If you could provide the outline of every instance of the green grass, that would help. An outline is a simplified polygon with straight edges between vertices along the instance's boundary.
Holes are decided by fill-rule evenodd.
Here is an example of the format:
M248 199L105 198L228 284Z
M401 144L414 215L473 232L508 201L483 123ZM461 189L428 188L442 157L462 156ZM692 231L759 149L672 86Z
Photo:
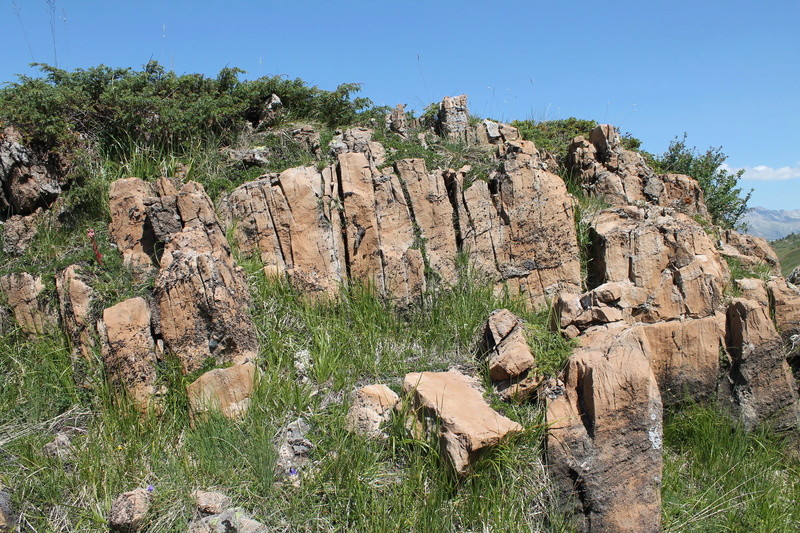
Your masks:
M800 528L800 464L798 460L796 435L776 435L760 429L748 434L725 414L713 408L694 404L666 417L664 429L664 484L662 488L664 531L675 532L794 532Z
M781 239L769 242L778 256L781 264L781 272L783 276L787 276L791 273L793 269L800 265L800 234L794 233Z

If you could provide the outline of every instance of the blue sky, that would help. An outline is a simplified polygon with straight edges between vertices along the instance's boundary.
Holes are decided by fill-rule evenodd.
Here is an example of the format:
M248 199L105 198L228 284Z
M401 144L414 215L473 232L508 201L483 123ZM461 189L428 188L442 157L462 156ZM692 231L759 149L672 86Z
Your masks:
M301 78L328 90L345 81L363 83L362 95L387 106L402 102L417 110L443 96L468 93L473 114L507 120L524 117L539 120L579 117L611 123L643 140L645 149L660 154L676 135L688 134L687 142L698 147L722 146L730 167L749 169L742 186L755 188L751 204L777 209L800 209L800 40L796 29L800 16L800 0L736 1L645 1L564 2L402 1L185 1L56 0L52 18L46 0L0 0L0 24L5 46L0 58L0 81L13 81L16 74L33 74L28 64L37 60L69 69L98 65L140 67L152 58L180 73L200 72L211 76L227 65L248 70L247 77L278 74Z

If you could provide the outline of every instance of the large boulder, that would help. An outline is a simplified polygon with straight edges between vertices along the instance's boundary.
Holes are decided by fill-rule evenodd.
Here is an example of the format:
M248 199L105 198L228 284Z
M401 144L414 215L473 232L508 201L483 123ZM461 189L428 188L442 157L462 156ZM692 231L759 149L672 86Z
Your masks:
M403 391L411 396L414 407L421 421L425 421L428 417L435 419L442 448L457 474L465 474L471 465L483 450L498 443L507 436L521 432L523 427L494 410L487 404L474 380L457 372L424 372L407 374L403 383Z
M582 518L581 530L595 532L659 532L661 522L660 493L662 469L662 404L656 380L647 357L648 342L641 330L630 329L625 325L595 327L581 337L580 347L571 355L564 377L563 393L551 399L547 408L547 459L555 480L565 493L576 499L576 514Z
M656 175L640 154L626 149L622 145L619 133L614 126L604 124L592 129L588 140L582 136L576 137L569 146L566 161L567 168L581 180L582 187L590 194L598 197L614 206L621 206L644 202L665 207L669 207L689 215L700 215L708 220L708 211L705 205L702 189L695 180L687 176L676 174Z
M148 304L143 298L138 297L126 300L104 310L102 321L98 322L98 329L101 337L103 358L107 376L112 385L125 390L136 408L144 413L150 408L159 409L158 405L154 401L157 392L156 381L156 361L155 342L152 335L150 310Z
M579 292L581 284L579 252L573 214L573 200L560 177L541 168L545 165L538 159L533 143L522 141L511 145L502 166L502 171L489 181L477 180L465 189L464 173L452 173L447 176L455 203L458 234L463 248L476 270L494 280L498 293L506 290L512 295L519 295L533 306L542 306L561 292Z
M800 288L792 284L787 283L785 279L779 276L773 276L766 283L769 296L769 303L771 313L774 317L775 324L779 332L784 339L788 339L797 334L800 334Z
M800 404L796 383L785 357L786 353L781 337L777 332L769 315L768 308L754 301L739 298L732 301L728 307L727 316L727 346L732 362L727 384L735 411L747 429L751 429L760 423L766 423L778 429L796 428L800 422Z

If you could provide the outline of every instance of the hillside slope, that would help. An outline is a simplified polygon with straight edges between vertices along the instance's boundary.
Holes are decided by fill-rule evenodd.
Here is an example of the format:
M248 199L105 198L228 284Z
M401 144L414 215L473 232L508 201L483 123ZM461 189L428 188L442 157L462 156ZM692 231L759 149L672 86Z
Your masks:
M794 268L800 266L800 233L792 233L780 239L769 242L781 261L781 267L782 275L787 276L791 273Z

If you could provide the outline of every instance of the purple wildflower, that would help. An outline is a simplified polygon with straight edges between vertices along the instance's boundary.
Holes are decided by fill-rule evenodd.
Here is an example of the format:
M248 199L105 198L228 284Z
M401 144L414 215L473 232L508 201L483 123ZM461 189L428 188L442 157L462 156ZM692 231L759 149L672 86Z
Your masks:
M298 470L296 468L292 467L289 470L289 475L294 476L298 474Z
M148 484L146 491L150 493L154 491L155 489L154 485L150 484Z

